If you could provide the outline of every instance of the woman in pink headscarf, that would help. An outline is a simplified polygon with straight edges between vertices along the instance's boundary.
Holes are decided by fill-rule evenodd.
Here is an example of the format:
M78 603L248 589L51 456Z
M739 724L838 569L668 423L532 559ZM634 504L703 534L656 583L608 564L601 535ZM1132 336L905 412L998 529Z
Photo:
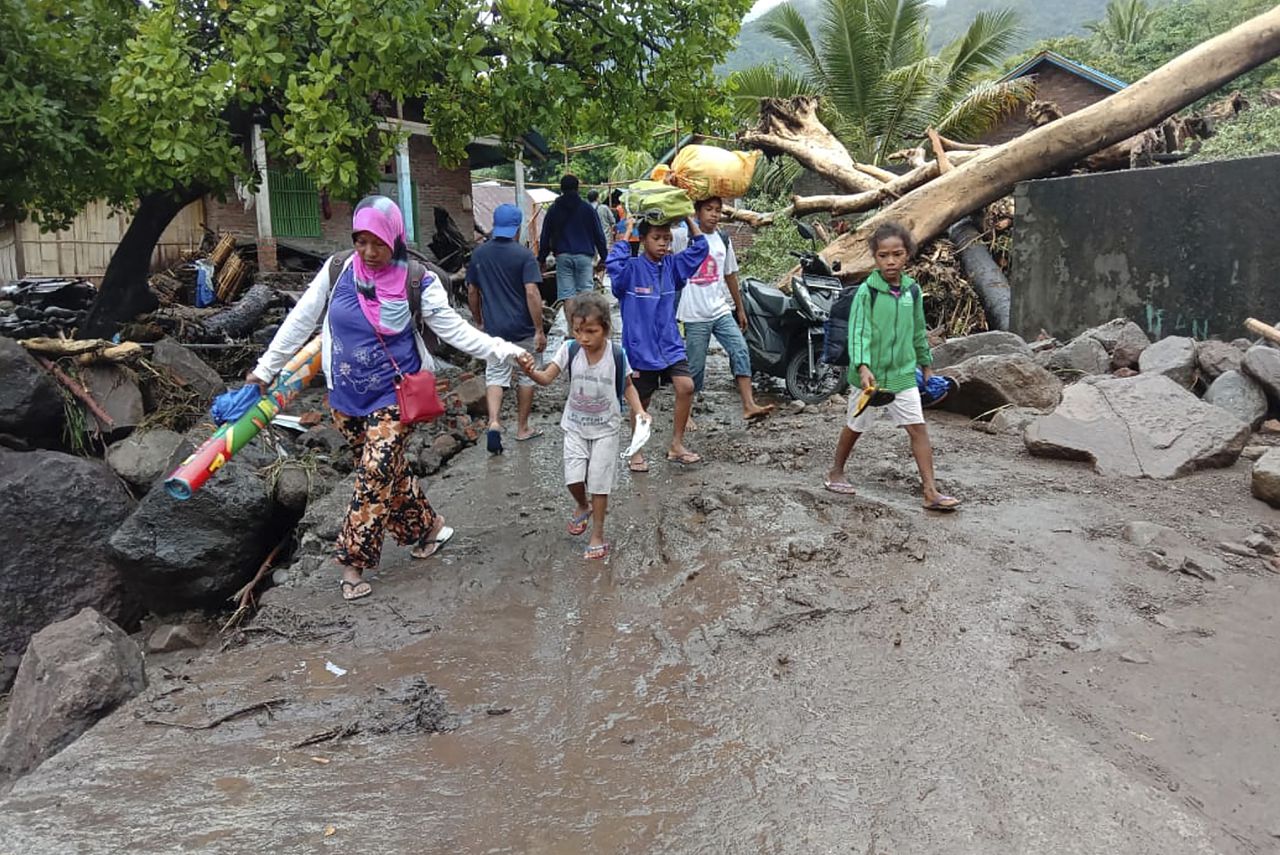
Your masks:
M357 482L337 544L335 559L341 571L342 596L348 600L362 599L373 591L362 575L378 566L384 534L389 532L417 558L428 558L444 546L453 535L408 468L403 450L412 428L400 422L393 376L434 369L432 357L414 323L408 287L421 283L421 322L452 346L479 359L513 359L523 352L519 347L485 334L466 323L449 305L445 285L422 265L409 261L402 215L396 204L384 195L363 199L354 211L353 234L354 252L335 254L321 269L273 339L270 346L247 379L264 387L321 326L323 369L329 386L329 401L337 427L352 445L357 461Z

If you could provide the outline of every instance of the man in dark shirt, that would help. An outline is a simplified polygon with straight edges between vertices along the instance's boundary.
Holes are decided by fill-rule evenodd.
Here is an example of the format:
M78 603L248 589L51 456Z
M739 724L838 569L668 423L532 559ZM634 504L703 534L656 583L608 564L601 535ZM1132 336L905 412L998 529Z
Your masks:
M560 181L561 196L552 204L545 217L539 246L538 263L545 264L548 253L555 252L556 259L557 298L565 303L564 309L566 318L571 317L573 296L593 290L592 272L596 256L602 261L608 254L608 248L598 215L591 205L579 196L579 179L571 174L565 174Z
M491 335L519 345L530 353L541 354L547 345L542 316L543 304L539 288L542 278L538 264L530 250L514 240L522 221L522 212L513 204L502 204L495 210L492 237L474 250L467 269L468 299L475 325ZM523 371L515 371L510 361L490 361L486 368L486 393L488 412L487 448L492 453L502 453L500 413L505 389L510 387L513 373L517 376L517 441L524 441L541 435L541 431L531 429L528 423L533 401L534 383Z

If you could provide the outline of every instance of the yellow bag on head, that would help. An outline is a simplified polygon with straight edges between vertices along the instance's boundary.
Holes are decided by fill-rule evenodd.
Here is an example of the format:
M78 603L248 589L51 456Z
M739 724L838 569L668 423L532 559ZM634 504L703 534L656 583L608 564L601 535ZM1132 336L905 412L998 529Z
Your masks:
M760 155L758 151L747 152L731 151L712 146L700 145L689 145L680 150L672 162L671 169L676 185L686 190L695 201L715 196L725 199L735 199L745 195L750 186Z

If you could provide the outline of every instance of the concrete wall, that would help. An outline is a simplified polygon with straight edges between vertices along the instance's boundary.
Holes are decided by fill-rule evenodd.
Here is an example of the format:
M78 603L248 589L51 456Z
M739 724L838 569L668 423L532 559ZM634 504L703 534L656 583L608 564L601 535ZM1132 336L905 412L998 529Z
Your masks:
M1062 339L1114 317L1127 317L1139 323L1154 338L1180 334L1229 340L1243 335L1242 322L1249 315L1273 322L1280 319L1280 231L1280 154L1259 157L1025 182L1015 190L1015 222L1011 271L1013 331L1030 338L1043 329Z

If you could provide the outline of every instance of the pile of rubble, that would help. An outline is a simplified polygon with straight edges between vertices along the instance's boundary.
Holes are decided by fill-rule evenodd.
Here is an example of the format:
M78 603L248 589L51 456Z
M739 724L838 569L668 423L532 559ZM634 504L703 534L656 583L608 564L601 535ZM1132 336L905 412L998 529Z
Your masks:
M97 295L97 288L92 283L82 279L52 278L28 278L3 286L0 290L0 336L15 339L26 339L44 336L70 335L83 324Z
M1030 344L1013 333L994 331L950 340L935 348L935 369L960 381L961 388L942 405L975 418L975 426L992 433L1020 433L1031 454L1092 462L1099 474L1162 479L1178 478L1201 468L1231 466L1242 456L1257 461L1253 474L1253 493L1273 505L1280 505L1280 421L1267 419L1280 411L1280 351L1271 340L1200 341L1172 336L1153 343L1137 324L1119 318L1089 330L1066 343L1047 337Z

